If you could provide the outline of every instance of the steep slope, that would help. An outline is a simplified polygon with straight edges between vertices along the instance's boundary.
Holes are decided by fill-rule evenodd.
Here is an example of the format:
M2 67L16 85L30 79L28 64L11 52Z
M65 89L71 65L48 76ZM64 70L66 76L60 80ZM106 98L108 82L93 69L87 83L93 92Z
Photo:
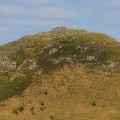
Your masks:
M62 27L56 27L52 31L26 36L17 41L9 43L5 45L0 47L0 89L1 111L5 111L0 114L1 120L9 119L10 120L19 120L23 119L38 120L41 118L43 120L97 120L120 120L120 54L120 44L112 38L102 33L98 33L88 32L84 30L77 30L69 29Z

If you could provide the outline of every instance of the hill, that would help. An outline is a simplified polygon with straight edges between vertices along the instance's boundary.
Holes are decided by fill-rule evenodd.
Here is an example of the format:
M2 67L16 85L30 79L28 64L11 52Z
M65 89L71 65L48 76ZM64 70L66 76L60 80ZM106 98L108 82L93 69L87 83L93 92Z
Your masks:
M114 39L102 33L98 33L90 32L83 30L68 29L64 27L57 27L48 32L44 32L33 35L29 35L22 38L16 41L0 46L0 97L1 105L0 109L3 111L0 115L1 120L9 119L10 120L28 120L26 119L35 120L98 120L120 120L120 54L120 43Z

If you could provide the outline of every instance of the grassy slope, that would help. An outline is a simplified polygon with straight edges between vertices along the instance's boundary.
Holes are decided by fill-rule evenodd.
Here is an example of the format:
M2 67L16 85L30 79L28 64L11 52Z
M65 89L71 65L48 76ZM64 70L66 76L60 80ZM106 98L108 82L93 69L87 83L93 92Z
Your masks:
M41 119L46 120L82 120L82 119L86 120L90 119L91 120L119 120L120 116L120 102L119 104L120 96L119 94L120 90L119 86L120 84L119 78L120 76L118 73L114 74L104 73L103 71L88 73L85 66L81 64L75 64L77 65L73 65L69 66L67 65L62 68L55 71L51 74L47 74L43 75L37 77L36 85L32 85L27 89L24 92L21 96L12 98L7 102L5 102L5 106L1 108L2 112L0 114L1 119L18 120L24 119L37 120ZM19 107L23 107L24 109L22 112L18 111ZM14 111L18 112L17 116Z
M27 68L27 65L22 66L27 70L21 69L18 74L16 70L12 72L5 74L0 75L1 82L0 83L0 99L2 100L21 93L28 87L25 91L20 98L14 98L10 100L6 104L4 111L7 110L8 112L0 115L2 119L9 116L11 120L15 119L15 111L19 112L18 107L21 106L25 109L23 113L17 116L17 120L23 117L23 119L29 119L25 116L31 116L31 120L36 120L40 118L44 120L69 120L67 119L76 120L81 119L89 120L87 119L98 120L119 120L120 106L119 102L120 98L120 82L119 80L120 76L119 72L120 56L120 45L118 42L104 34L75 30L70 30L61 28L63 29L55 29L49 32L24 37L17 42L14 42L1 47L0 52L3 52L13 60L17 61L17 66L21 65L25 59L35 58L38 66L35 70L31 71ZM40 101L42 101L45 103L46 107L43 114ZM89 60L86 58L93 55L96 59ZM59 63L55 64L52 60L57 60L62 59ZM110 67L111 63L117 64L114 68ZM33 111L30 110L33 105L35 107ZM57 49L57 51L50 53L50 51ZM32 115L34 110L36 115ZM70 105L65 104L68 102ZM70 60L70 58L72 60L72 64ZM11 113L13 109L14 113ZM69 60L64 58L69 58Z

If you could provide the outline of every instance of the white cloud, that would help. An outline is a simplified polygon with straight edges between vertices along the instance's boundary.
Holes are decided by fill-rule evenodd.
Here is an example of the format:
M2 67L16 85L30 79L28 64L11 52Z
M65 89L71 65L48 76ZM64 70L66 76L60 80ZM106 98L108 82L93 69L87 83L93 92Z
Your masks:
M1 25L0 30L0 34L2 34L8 31L9 31L9 27L7 27L3 26L3 28Z
M114 6L118 5L116 6L120 5L120 0L92 0L88 3L92 4L96 5L94 4L98 5L102 5L110 6Z
M51 1L52 0L24 0L24 2L33 3L37 4L40 3L47 3Z
M51 7L48 6L44 8L45 7L39 7L41 8L37 7L35 8L23 7L25 6L21 7L19 5L19 7L12 5L0 5L0 14L4 16L2 17L1 17L0 21L0 25L9 26L20 26L18 25L25 26L31 26L53 24L53 25L56 24L61 24L65 23L64 24L69 22L70 21L66 21L66 20L79 17L83 15L84 14L80 14L75 10L68 9L53 7L55 8Z
M34 26L40 26L43 25L41 26L46 25L59 25L57 24L61 25L69 23L68 22L68 21L60 19L61 20L57 19L57 20L53 18L49 19L45 19L33 18L28 18L20 19L16 18L14 19L0 19L0 25L5 25L9 27L16 27L17 29L17 25L19 27L23 27L27 26L31 27L30 26L36 27Z
M79 13L78 12L77 10L66 8L68 9L64 8L60 8L54 7L55 8L51 7L47 6L48 7L38 7L34 8L24 7L11 6L11 5L6 6L0 5L0 14L4 14L5 16L5 14L10 15L28 16L29 14L29 16L40 17L44 17L57 18L61 18L59 17L66 18L74 18L80 16L84 15Z
M46 4L51 2L53 0L21 0L23 1L19 0L10 0L11 3L18 3L22 4L20 3L32 4L32 5L35 4Z

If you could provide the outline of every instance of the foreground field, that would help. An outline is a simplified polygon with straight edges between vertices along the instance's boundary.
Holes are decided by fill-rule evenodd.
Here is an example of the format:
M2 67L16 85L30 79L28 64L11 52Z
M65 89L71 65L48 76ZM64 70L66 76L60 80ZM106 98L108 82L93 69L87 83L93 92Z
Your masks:
M78 64L77 65L67 66L63 66L65 67L56 71L52 74L39 76L38 80L25 90L24 93L19 96L16 96L7 100L1 104L0 111L0 119L3 120L57 120L111 120L119 120L120 118L120 101L119 103L120 97L120 81L119 79L120 75L116 73L116 74L105 73L101 71L97 71L93 73L89 72L86 72L84 65Z

